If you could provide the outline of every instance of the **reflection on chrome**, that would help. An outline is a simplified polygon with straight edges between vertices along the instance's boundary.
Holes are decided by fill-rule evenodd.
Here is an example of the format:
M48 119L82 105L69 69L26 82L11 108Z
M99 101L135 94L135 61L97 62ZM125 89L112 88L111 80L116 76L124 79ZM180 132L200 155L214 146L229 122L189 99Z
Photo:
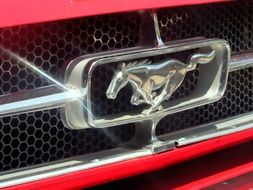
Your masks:
M158 110L162 110L161 104L164 100L168 100L171 96L179 87L183 81L187 72L195 70L198 64L206 64L213 60L215 56L215 50L207 53L201 53L193 54L188 60L187 64L175 59L166 59L156 63L152 63L151 61L147 59L139 62L137 61L125 65L125 61L120 65L119 70L115 73L107 90L106 94L109 99L116 99L118 92L123 88L124 88L129 82L133 89L133 94L131 98L131 104L135 105L139 105L144 103L152 106L144 114L149 114L154 112Z
M60 87L65 90L70 90L67 87L58 81L56 80L52 77L37 67L24 58L20 57L19 55L14 53L0 45L0 49L6 54L12 58L14 58L18 63L23 64L23 65L28 67L36 73L41 76L47 79L55 84L56 84Z
M78 89L71 86L67 86L63 84L49 75L45 72L17 54L14 53L0 45L1 51L12 58L17 61L18 64L21 64L30 69L40 76L46 79L52 83L52 85L45 86L40 88L13 93L14 94L0 96L0 116L7 115L11 115L23 112L29 112L48 109L52 108L63 107L69 103L73 101L78 101L83 106L83 110L89 112L85 106L82 102L83 95L82 91Z

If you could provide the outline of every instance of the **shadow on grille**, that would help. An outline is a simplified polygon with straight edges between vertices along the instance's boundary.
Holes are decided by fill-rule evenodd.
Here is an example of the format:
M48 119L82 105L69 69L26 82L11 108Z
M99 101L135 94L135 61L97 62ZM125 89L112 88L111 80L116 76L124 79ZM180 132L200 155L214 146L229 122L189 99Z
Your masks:
M120 142L129 140L134 133L134 128L129 125L123 126L119 128L97 129L75 130L70 130L63 126L62 122L60 120L59 109L51 109L53 110L42 111L15 116L0 118L0 170L3 171L42 163L61 159L83 154L100 151L119 146Z
M180 40L195 37L217 38L226 40L229 42L233 52L238 52L246 50L253 50L253 11L252 0L240 0L240 1L220 3L216 3L212 4L204 5L189 6L169 9L162 9L157 12L158 14L159 25L161 30L161 36L164 41Z

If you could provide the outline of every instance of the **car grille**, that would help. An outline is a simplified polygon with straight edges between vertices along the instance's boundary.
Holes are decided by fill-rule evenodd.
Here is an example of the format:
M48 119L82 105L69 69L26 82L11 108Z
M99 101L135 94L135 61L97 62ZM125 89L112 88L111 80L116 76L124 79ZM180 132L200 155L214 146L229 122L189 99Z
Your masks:
M197 126L222 119L241 114L249 112L253 110L253 71L252 66L251 68L243 69L235 71L229 73L227 87L225 93L222 98L218 101L211 104L206 105L174 114L168 116L161 120L157 127L156 131L157 135L161 135L167 133L190 127Z
M66 66L65 63L72 58L81 55L117 49L137 46L140 40L139 32L141 21L138 13L129 13L125 14L115 14L53 22L12 27L0 29L0 46L12 51L58 79L63 81L62 69ZM65 128L61 120L59 108L11 116L0 117L0 171L5 171L37 164L45 163L70 157L114 148L119 146L133 137L135 130L132 124L119 127L114 127L103 129L96 129L72 130ZM196 37L219 38L228 40L234 53L252 49L253 35L253 8L249 5L250 1L236 2L163 9L157 11L163 41L170 41ZM253 89L252 68L230 72L227 89L223 98L218 102L168 116L159 123L157 130L158 135L181 129L195 126L228 117L252 111L252 95ZM4 95L49 85L51 83L20 64L0 50L0 94ZM94 100L101 106L96 108L95 112L99 115L115 113L132 109L127 99L129 91L123 92L121 100L112 104L101 97L99 90L105 90L105 85L100 81L109 81L112 74L111 68L102 68L97 73L98 77L94 79ZM197 79L198 71L190 75L172 98L180 98L192 90Z
M64 63L69 59L80 55L135 46L139 41L139 32L140 18L138 14L134 13L130 14L116 14L86 18L81 18L69 20L38 24L27 25L0 29L0 46L12 51L58 79L63 80L61 69L64 68ZM99 151L116 147L122 142L129 140L132 136L134 132L134 128L129 125L119 128L115 127L101 130L97 129L78 130L70 130L64 127L60 117L60 109L52 109L48 110L0 118L0 171L4 171L66 158L73 156ZM45 86L51 83L29 69L23 66L0 50L0 94L4 95Z
M249 5L252 1L247 0L238 2L201 5L168 9L162 9L157 12L160 30L162 39L165 41L181 40L196 37L216 38L228 40L233 53L249 51L253 49L253 7ZM182 129L200 125L226 118L251 111L253 108L252 95L253 89L252 82L252 68L246 69L229 73L227 88L223 98L217 102L207 105L168 116L161 120L157 127L156 132L159 135Z
M229 43L233 52L239 52L253 49L253 18L252 16L253 8L251 4L253 0L243 0L241 1L220 3L216 4L198 5L194 6L182 7L170 9L162 9L157 12L158 16L160 30L162 39L165 41L179 40L196 37L216 38L223 39L227 40Z

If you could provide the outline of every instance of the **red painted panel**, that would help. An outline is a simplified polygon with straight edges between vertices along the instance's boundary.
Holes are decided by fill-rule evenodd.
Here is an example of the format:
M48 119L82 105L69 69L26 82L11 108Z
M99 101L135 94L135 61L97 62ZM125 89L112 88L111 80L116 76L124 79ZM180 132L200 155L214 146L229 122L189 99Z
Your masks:
M107 189L134 190L196 190L200 189L205 190L248 190L253 187L253 153L252 151L253 141L251 141L204 156L200 157L178 164L153 172L145 173L145 174L111 183L106 184L99 186L98 190Z
M253 188L253 171L250 172L239 176L237 176L235 177L214 185L210 187L209 186L206 190L210 189L215 190L229 190L233 189L240 190L249 190ZM245 167L249 168L250 166L245 165L244 168L241 167L240 171L244 169ZM239 169L237 168L236 168L237 170ZM252 165L251 168L252 170Z
M29 23L34 23L55 20L77 17L94 15L135 10L175 6L206 3L225 1L223 0L158 0L22 0L0 0L0 27L4 27Z
M122 162L87 170L43 180L25 184L9 188L10 190L27 189L75 189L92 186L135 175L156 170L163 168L170 165L203 155L228 147L248 141L253 139L253 129L249 129L244 131L216 138L180 148L152 156L145 157Z

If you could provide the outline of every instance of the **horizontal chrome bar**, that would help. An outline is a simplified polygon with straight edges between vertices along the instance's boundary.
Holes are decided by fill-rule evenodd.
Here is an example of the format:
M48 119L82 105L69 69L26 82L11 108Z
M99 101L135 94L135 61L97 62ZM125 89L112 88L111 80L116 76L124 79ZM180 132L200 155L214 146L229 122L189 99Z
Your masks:
M2 188L30 182L40 180L57 176L75 172L85 170L92 168L110 164L131 159L135 159L141 157L150 155L153 153L148 149L132 150L120 148L116 148L118 149L109 150L105 152L96 153L86 156L82 156L70 159L64 160L64 161L37 167L36 168L24 169L14 172L8 172L4 175L0 175L0 188Z
M52 108L61 107L72 101L76 100L81 97L81 93L73 89L68 89L65 85L63 89L63 87L58 82L53 85L48 86L36 89L24 91L7 95L0 96L0 116L6 115L10 115L25 112L29 112L39 110L43 110ZM229 65L229 71L233 71L244 68L253 66L253 55L252 51L247 53L238 54L232 56Z
M60 82L51 76L43 70L33 64L26 59L0 45L0 50L5 54L13 58L20 64L29 69L33 71L38 75L51 82L53 84L51 85L35 89L23 91L11 94L0 96L0 116L7 115L19 114L23 112L30 112L39 110L43 110L52 108L61 107L71 102L80 98L82 93L77 90L70 89L65 85Z
M199 133L194 130L191 132L195 131L197 133L192 133L192 135L181 138L175 141L176 145L179 146L183 146L198 142L206 140L213 138L222 136L230 134L244 130L251 128L252 128L253 123L252 114L251 116L251 120L249 117L249 122L244 125L238 125L240 126L234 125L232 123L237 121L235 120L228 123L230 123L229 125L225 124L227 123L214 125L215 129L214 129L209 125L204 127L200 127L199 129ZM223 128L218 128L221 126Z
M31 70L33 71L38 75L46 79L56 85L62 88L63 89L68 90L65 85L60 82L59 81L55 79L43 70L38 67L32 63L30 62L26 59L13 52L8 49L7 49L0 45L0 50L5 54L9 56L25 67L27 67Z
M236 54L231 57L229 64L229 70L232 71L233 71L246 68L251 67L253 66L253 52L248 52L246 53Z
M113 163L136 158L152 155L151 149L147 148L143 148L139 150L133 150L121 148L117 148L111 150L100 152L68 159L48 164L41 165L37 167L33 167L21 169L3 173L0 177L0 188L31 182L36 180L40 180L70 173L102 166ZM174 139L174 142L179 146L190 144L216 137L227 134L229 134L248 129L252 128L253 118L253 112L244 115L240 117L234 117L230 119L221 120L221 121L190 129L167 135L170 139ZM208 135L209 131L212 134Z
M221 136L234 133L237 132L248 129L253 127L253 113L247 113L249 114L244 114L239 116L231 117L233 118L225 119L220 121L207 124L196 127L183 130L169 134L167 134L160 137L163 139L165 139L176 142L176 146L183 146L202 141Z
M67 91L60 88L56 85L49 85L51 86L47 86L35 89L24 91L19 92L11 94L0 96L0 116L6 115L10 115L18 113L19 114L23 112L29 112L39 110L43 110L51 108L60 107L66 105L68 102L76 100L80 98L80 94L77 90L71 89Z
M108 164L130 159L151 155L152 153L150 149L142 148L144 149L138 150L116 149L76 158L72 159L66 159L62 161L43 165L33 168L27 168L4 173L0 177L0 188L30 182L36 180L40 180L52 177L74 172L101 166ZM0 115L12 114L17 113L63 106L69 102L80 98L80 93L75 90L65 90L57 85L53 85L40 88L21 92L3 96L0 97ZM167 138L178 146L185 145L236 132L248 129L253 127L253 112L242 116L232 118L186 130L166 135ZM253 66L253 53L246 53L244 54L235 55L231 58L230 67L230 71L232 71L243 68Z

